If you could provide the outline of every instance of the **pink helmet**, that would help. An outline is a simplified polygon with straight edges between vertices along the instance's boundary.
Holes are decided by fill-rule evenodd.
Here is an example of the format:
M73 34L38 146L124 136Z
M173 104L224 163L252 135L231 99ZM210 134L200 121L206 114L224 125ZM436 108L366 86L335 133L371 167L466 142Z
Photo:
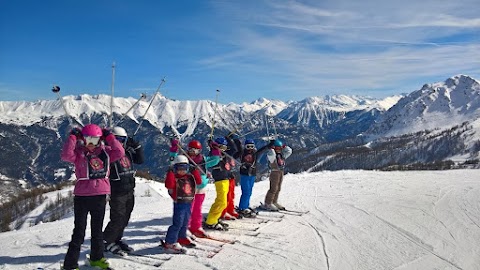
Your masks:
M97 137L101 137L102 135L102 130L98 125L92 124L87 124L89 125L85 125L82 129L82 135L84 136Z

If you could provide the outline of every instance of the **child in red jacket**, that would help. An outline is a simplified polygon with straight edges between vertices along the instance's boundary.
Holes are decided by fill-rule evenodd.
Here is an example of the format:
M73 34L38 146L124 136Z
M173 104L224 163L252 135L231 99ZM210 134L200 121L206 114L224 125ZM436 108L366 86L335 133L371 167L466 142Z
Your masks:
M191 213L191 205L194 198L196 185L200 185L202 182L201 175L197 169L190 170L190 166L188 158L182 154L175 157L173 164L173 171L171 170L167 173L165 185L170 195L174 201L173 220L173 224L168 229L165 241L162 245L166 250L183 253L186 251L182 246L189 247L196 246L187 237L187 229Z

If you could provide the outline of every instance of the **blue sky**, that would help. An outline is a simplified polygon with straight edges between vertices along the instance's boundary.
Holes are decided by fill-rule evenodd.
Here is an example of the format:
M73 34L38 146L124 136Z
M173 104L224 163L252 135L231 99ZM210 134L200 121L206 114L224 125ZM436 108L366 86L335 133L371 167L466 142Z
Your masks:
M56 98L50 90L54 84L60 85L62 95L91 94L111 94L112 62L116 62L115 95L138 97L142 92L152 96L164 76L167 80L160 92L169 98L186 100L215 99L216 89L220 89L219 101L223 103L234 102L250 102L261 97L284 100L300 100L306 97L341 94L383 97L417 90L425 83L441 81L458 74L466 74L480 80L480 16L477 0L447 1L443 0L361 1L324 0L320 1L230 0L203 1L171 0L106 1L100 0L71 1L61 0L18 0L14 1L0 0L0 100L31 100Z

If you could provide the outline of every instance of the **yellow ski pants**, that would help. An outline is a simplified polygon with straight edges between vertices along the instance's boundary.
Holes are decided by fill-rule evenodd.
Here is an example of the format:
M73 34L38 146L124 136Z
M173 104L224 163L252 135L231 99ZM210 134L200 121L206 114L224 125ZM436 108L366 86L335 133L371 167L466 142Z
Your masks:
M213 225L217 223L223 211L227 206L227 196L229 189L229 181L227 178L226 180L222 180L218 181L215 182L216 194L216 198L214 202L211 207L206 220L206 224L209 225Z

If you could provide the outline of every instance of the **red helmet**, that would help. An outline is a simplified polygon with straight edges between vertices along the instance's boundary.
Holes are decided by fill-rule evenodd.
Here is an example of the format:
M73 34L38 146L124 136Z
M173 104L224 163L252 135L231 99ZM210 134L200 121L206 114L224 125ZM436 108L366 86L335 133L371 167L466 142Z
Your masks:
M200 142L196 140L192 140L188 145L189 148L202 149L202 146Z

